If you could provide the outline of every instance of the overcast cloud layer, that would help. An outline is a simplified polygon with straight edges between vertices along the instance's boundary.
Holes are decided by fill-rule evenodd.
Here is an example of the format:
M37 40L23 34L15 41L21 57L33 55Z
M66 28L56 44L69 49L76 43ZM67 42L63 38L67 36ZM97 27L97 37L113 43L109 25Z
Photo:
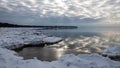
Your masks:
M85 23L84 19L90 19L85 22L87 22L90 20L93 22L94 21L102 19L106 19L111 21L112 20L116 20L120 19L120 0L0 0L0 20L3 21L20 22L25 23L30 22L28 23L38 22L36 23L44 22L46 23L52 21L50 22L57 23L64 23L68 22L73 23L75 21L79 23L82 19L83 23L84 21ZM118 20L117 23L119 22Z

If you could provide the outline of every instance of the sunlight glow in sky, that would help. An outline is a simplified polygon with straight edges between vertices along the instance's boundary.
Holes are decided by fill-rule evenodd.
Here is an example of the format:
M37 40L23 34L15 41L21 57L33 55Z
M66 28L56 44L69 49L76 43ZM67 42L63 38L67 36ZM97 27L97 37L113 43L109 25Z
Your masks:
M97 24L97 21L95 20L98 20L98 22L104 21L104 20L111 24L119 24L120 22L120 0L0 0L0 21L3 22L7 22L21 24L41 24L46 25L54 24L58 25L69 24L76 24L85 23L86 25L86 21L88 24L88 21L87 20L83 22L84 19L91 19L90 23L94 21L94 19Z

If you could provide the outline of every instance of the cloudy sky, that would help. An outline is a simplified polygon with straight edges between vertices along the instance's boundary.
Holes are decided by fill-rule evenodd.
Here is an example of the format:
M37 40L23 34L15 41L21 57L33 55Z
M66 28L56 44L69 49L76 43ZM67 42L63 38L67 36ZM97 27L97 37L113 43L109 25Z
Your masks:
M0 0L0 20L1 22L5 22L19 24L37 25L92 25L90 24L99 25L120 25L120 0Z

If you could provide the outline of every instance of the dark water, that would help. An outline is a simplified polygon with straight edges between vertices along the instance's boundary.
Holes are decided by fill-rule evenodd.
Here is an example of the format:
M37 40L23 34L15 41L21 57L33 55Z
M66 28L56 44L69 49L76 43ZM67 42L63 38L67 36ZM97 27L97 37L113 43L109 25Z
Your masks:
M23 50L19 51L18 54L22 56L26 59L30 59L36 57L41 60L46 61L51 61L59 59L62 55L67 54L77 54L94 53L100 53L106 48L111 45L120 45L120 33L119 28L77 28L79 29L75 29L59 30L42 30L44 33L50 36L52 35L54 36L63 37L64 39L63 41L57 44L52 45L48 45L42 48L43 47L31 47L23 48ZM37 31L42 31L38 29L37 29Z

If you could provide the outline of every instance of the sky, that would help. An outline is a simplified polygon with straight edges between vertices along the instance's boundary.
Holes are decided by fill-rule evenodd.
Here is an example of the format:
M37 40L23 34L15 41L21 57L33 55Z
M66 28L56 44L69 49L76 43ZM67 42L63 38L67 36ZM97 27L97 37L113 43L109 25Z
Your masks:
M120 0L0 0L0 22L4 22L8 23L24 25L120 25Z

